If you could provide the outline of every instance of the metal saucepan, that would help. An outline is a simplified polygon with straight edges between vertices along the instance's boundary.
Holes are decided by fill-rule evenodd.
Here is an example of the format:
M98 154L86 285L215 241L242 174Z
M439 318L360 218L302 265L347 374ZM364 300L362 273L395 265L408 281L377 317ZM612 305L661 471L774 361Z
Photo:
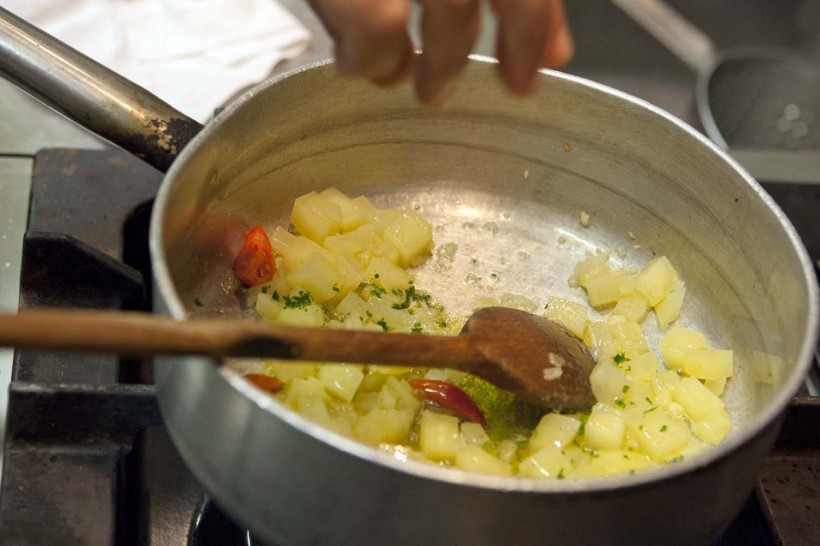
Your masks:
M331 63L315 64L258 86L222 112L187 145L170 167L155 203L150 239L157 311L184 320L199 311L193 298L206 302L205 313L241 317L237 300L219 287L248 224L287 224L289 206L298 194L332 185L350 194L365 194L381 205L414 207L434 225L437 244L456 243L457 252L433 257L417 274L417 284L429 290L455 313L466 313L478 295L509 292L541 301L549 294L575 294L566 284L573 265L591 248L627 248L638 265L662 252L678 265L689 292L681 323L703 329L714 345L735 348L737 369L725 398L737 426L726 441L700 457L637 475L582 481L542 481L473 475L395 458L318 427L247 384L238 375L194 358L157 363L158 394L167 427L185 463L225 512L270 544L438 544L653 543L706 544L720 534L739 511L777 434L786 405L801 384L811 361L818 322L817 290L811 264L792 226L763 190L724 153L692 129L653 106L603 86L556 72L544 72L542 91L528 102L509 98L497 82L493 63L479 59L468 66L458 93L444 111L419 109L408 86L386 91L337 77ZM148 126L163 126L161 149L184 146L185 138L173 132L154 99L110 84L110 76L6 15L0 38L2 69L41 95L51 95L51 78L82 65L80 81L106 91L80 105L72 115L82 120L84 108L120 112L125 106ZM131 138L142 154L156 137ZM592 216L588 229L577 222L582 209ZM116 133L145 134L131 122ZM171 111L183 127L192 123Z

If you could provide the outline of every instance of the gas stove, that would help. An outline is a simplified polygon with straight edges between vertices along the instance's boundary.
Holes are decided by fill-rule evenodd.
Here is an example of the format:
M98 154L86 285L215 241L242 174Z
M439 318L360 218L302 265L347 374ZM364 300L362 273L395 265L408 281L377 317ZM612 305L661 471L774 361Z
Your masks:
M163 425L152 383L151 360L125 360L113 355L91 356L80 354L16 351L10 390L0 505L0 544L154 545L254 544L248 533L225 516L205 494L179 458ZM35 155L27 229L23 242L20 290L20 307L49 306L150 311L151 272L147 246L147 232L152 200L163 175L123 151L107 150L45 149ZM820 432L815 425L820 417L820 397L796 397L777 445L745 507L718 544L813 544L820 535L820 524L814 516L820 507ZM820 205L820 187L779 185L769 189L789 213L810 212Z

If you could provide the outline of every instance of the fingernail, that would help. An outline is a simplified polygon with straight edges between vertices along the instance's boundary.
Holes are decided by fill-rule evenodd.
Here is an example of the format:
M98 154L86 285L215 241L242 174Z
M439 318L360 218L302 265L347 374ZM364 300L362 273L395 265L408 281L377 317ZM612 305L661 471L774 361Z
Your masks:
M554 67L559 67L564 65L571 59L574 54L575 48L574 41L570 32L567 26L562 26L559 30L554 38L549 45L550 49L548 53L548 58L549 66Z
M442 107L452 96L455 92L458 86L458 77L452 77L439 85L431 97L426 102L429 106L438 107Z

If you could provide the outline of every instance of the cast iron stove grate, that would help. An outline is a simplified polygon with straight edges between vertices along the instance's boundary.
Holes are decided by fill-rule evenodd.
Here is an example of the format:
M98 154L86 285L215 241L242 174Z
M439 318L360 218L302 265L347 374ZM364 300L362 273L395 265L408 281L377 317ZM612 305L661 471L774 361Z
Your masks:
M96 356L16 352L11 390L0 507L0 544L122 545L187 546L254 544L248 535L208 500L177 455L162 424L153 389L150 362L122 362L113 355ZM147 228L151 202L162 175L122 151L43 150L36 156L28 230L25 240L20 305L150 310L150 265L147 248ZM718 543L724 545L811 544L820 540L820 524L815 516L820 510L820 428L820 398L797 399L755 493ZM775 196L793 218L816 261L820 248L812 219L820 200L816 187L779 188Z

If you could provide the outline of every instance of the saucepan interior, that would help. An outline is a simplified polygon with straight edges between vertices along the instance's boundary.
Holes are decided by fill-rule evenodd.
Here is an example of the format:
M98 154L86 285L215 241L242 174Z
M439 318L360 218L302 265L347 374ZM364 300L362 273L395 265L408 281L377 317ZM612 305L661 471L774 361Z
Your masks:
M326 454L340 451L394 471L507 490L561 492L643 483L693 470L730 453L775 420L806 374L817 325L817 295L809 260L788 221L758 185L706 139L653 106L583 80L546 71L541 93L529 100L513 100L498 86L491 62L473 61L455 97L442 111L419 108L408 86L386 91L337 77L331 65L315 66L257 88L225 112L186 149L171 170L156 204L151 237L159 307L180 319L205 313L237 318L246 314L220 284L249 225L287 225L290 207L297 195L333 186L352 196L363 194L380 206L411 207L433 224L436 247L431 258L415 272L417 285L433 294L452 314L469 314L479 296L522 295L542 305L550 295L581 299L582 293L567 284L576 263L595 250L611 251L613 262L640 266L656 255L667 255L687 284L687 298L679 323L705 332L712 346L735 349L736 371L724 398L736 425L726 442L697 460L643 475L578 484L458 475L387 458L313 426L243 384L193 359L159 371L162 408L183 454L217 497L238 498L228 485L200 470L227 460L235 466L261 455L265 444L253 439L265 427L257 419L276 419L283 430L301 430L292 451L304 441L326 443ZM235 444L219 456L198 453L197 439L180 428L195 405L207 403L236 415L208 432ZM242 402L208 401L210 385L226 384ZM659 335L653 319L643 325L655 343ZM578 221L582 210L590 215L588 227Z

